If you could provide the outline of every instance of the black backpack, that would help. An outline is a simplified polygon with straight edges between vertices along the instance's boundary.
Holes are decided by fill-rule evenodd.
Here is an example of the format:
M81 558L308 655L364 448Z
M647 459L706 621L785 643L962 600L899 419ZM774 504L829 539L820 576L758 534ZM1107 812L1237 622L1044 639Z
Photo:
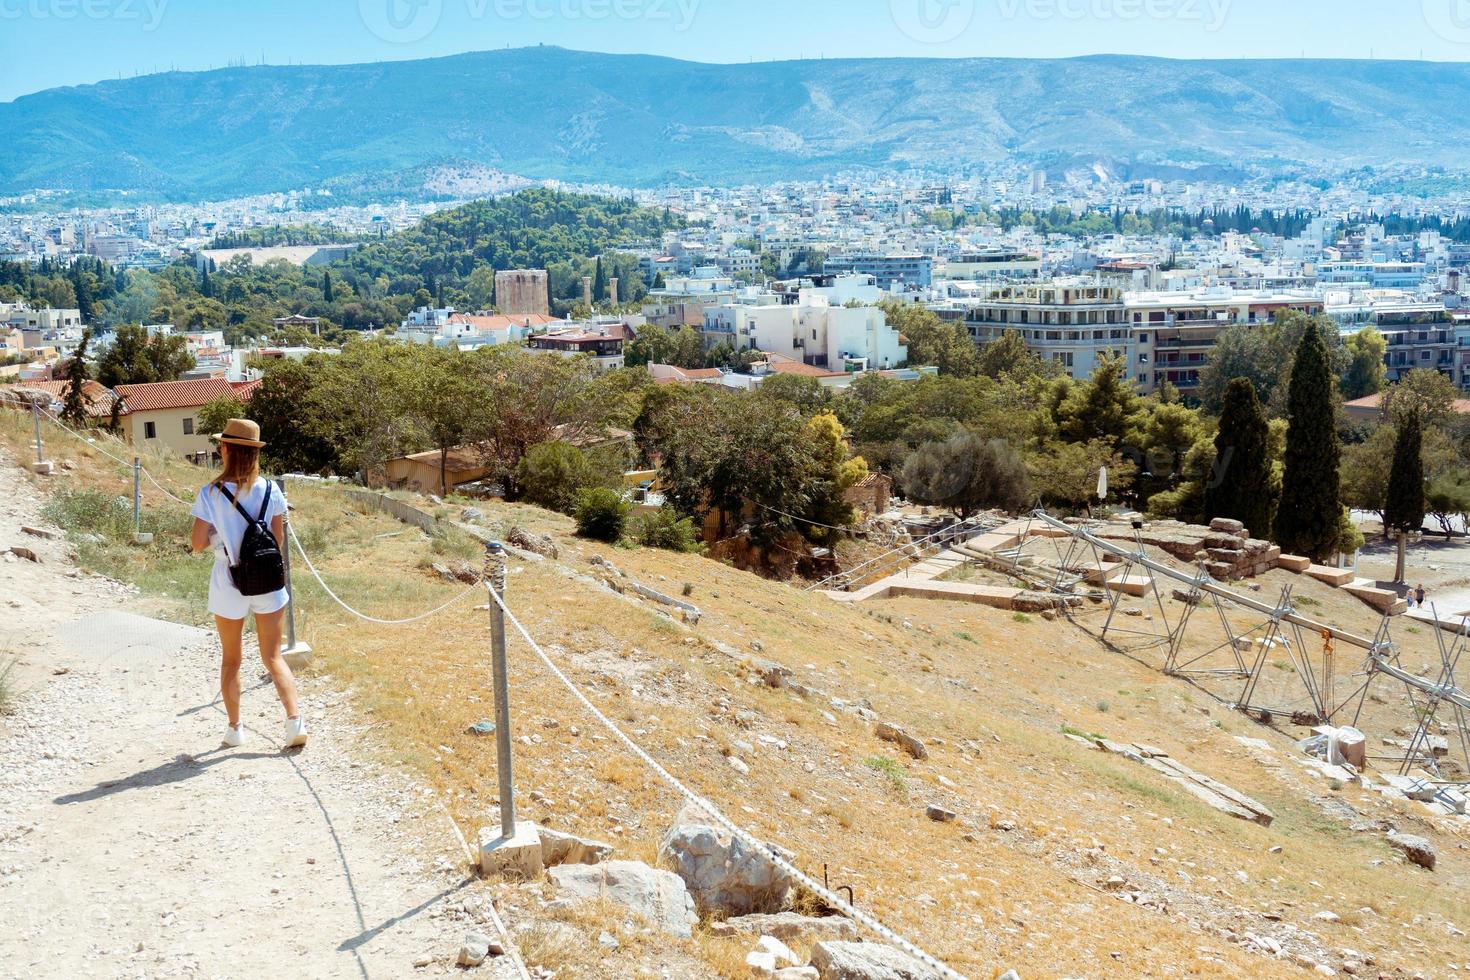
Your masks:
M259 515L252 519L250 515L222 483L217 486L246 520L246 528L229 572L236 589L245 597L269 594L285 587L286 577L284 559L277 541L265 518L270 503L271 483L266 480L266 490Z

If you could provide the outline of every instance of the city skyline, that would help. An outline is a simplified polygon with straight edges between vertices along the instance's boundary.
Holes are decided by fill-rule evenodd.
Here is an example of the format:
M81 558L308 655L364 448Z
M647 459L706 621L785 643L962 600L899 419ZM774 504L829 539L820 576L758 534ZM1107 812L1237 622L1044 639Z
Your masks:
M1462 0L1419 0L1406 5L1308 0L1288 6L1255 0L814 0L797 5L751 0L737 5L719 0L342 0L308 5L262 0L248 8L183 0L0 0L0 102L50 88L172 70L198 71L235 65L300 63L335 64L428 58L495 48L550 44L591 51L646 54L709 62L875 57L1075 57L1093 54L1127 54L1179 58L1358 58L1470 61L1470 4Z

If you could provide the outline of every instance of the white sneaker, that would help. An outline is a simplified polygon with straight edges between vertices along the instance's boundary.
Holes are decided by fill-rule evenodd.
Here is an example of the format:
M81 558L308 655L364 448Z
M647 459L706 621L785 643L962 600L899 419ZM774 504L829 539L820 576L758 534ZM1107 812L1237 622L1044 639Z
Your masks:
M243 724L236 726L227 726L222 740L224 745L231 748L241 746L244 741L244 731Z
M303 717L299 716L293 719L287 719L284 724L286 747L296 747L305 745L307 741L307 732Z

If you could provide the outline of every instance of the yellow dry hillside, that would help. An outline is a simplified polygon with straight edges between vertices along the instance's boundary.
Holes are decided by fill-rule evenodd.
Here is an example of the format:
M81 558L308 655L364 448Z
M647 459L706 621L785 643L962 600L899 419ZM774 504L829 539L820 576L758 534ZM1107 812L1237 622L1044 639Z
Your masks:
M1462 832L1423 809L1315 778L1292 758L1297 729L1272 730L1227 709L1203 688L1160 674L1161 651L1113 653L1076 626L969 605L906 598L848 606L694 556L606 546L575 539L569 519L531 507L478 502L494 531L516 526L551 535L561 552L557 561L510 561L507 602L543 646L592 699L662 763L752 831L794 851L803 869L854 889L857 902L973 979L1013 966L1025 977L1304 976L1311 965L1246 949L1244 935L1308 934L1326 964L1358 963L1360 975L1445 977L1468 963L1465 900L1470 868ZM356 622L297 574L303 628L323 671L353 692L353 708L370 716L385 759L430 781L462 827L486 826L496 787L494 740L472 737L467 727L492 715L487 614L474 598L427 622L397 629ZM512 632L510 651L518 801L523 817L615 843L621 857L650 861L680 799L586 716ZM362 610L386 618L422 611L456 594L427 564L474 553L457 533L429 537L376 513L362 514L330 487L292 489L293 519L328 581ZM1278 817L1269 829L1217 813L1140 764L1089 749L1063 735L1063 728L1151 744L1268 805ZM929 759L916 761L874 735L872 721L816 698L769 687L719 645L787 666L799 683L870 711L928 742ZM178 543L164 538L151 551L116 549L104 571L159 585L157 563L171 562L168 581L206 573L197 560L166 557ZM598 581L594 555L614 564L632 580L698 604L704 617L692 628L671 620L659 604L616 594ZM529 953L573 976L621 978L644 947L582 955L545 941ZM71 444L52 452L77 464L43 486L130 489L127 471ZM1350 830L1353 821L1385 820L1434 841L1441 863L1434 874L1406 865L1379 833ZM710 976L746 977L742 945L700 934L668 955L694 958ZM1342 593L1296 578L1298 593L1319 603L1313 614L1371 635L1377 616ZM597 935L617 913L561 915L597 951ZM1437 662L1430 636L1400 632L1406 664ZM156 461L160 478L191 486L203 477L185 464ZM1262 762L1236 736L1266 739L1276 758ZM24 427L13 418L2 428L12 449L23 453ZM535 912L534 894L503 888L511 907ZM196 619L187 594L155 601ZM958 813L952 824L926 818L931 802Z

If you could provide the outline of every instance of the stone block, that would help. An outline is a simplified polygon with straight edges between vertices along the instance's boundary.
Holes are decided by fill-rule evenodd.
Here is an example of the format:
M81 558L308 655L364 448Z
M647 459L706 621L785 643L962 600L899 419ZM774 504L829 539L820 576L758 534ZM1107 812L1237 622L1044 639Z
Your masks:
M53 474L55 467L54 461L36 461L29 464L30 471L38 475L48 476Z
M1214 518L1209 525L1212 531L1227 533L1239 536L1245 533L1245 528L1242 522L1237 520L1222 518Z
M1312 564L1306 571L1309 576L1330 586L1341 587L1350 583L1357 577L1353 569L1340 569L1328 566Z
M1293 555L1281 554L1278 558L1278 567L1296 573L1306 573L1313 563L1309 558Z
M153 544L154 537L153 533L149 532L137 532L132 536L133 543L142 546Z
M541 840L537 824L525 821L518 821L513 835L507 838L501 836L499 828L481 828L479 862L482 876L495 876L527 880L538 880L544 872Z
M298 671L307 667L313 662L314 654L310 645L302 641L298 641L295 646L283 648L282 654L285 661L292 671Z

